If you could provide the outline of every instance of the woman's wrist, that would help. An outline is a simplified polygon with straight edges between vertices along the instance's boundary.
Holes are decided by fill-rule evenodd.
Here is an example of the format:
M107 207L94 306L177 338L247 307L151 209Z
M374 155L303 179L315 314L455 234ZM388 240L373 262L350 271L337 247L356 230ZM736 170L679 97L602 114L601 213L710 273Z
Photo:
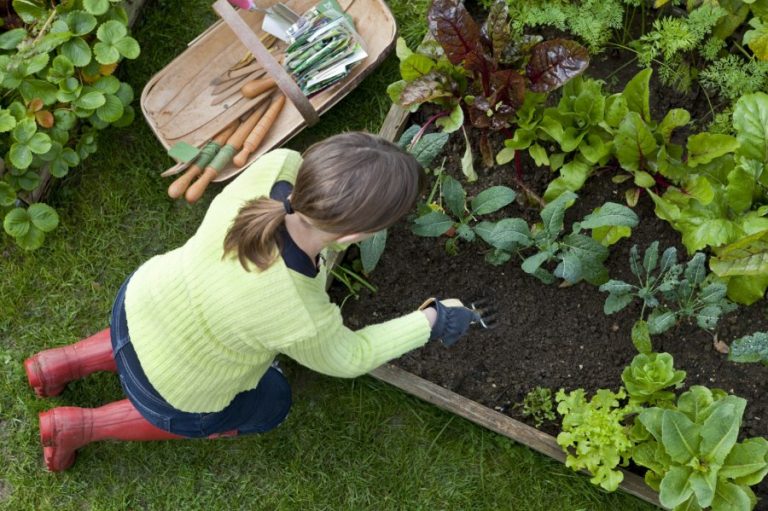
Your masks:
M437 312L435 308L433 307L428 307L421 310L421 311L426 317L429 323L431 329L433 327L436 321L437 317Z

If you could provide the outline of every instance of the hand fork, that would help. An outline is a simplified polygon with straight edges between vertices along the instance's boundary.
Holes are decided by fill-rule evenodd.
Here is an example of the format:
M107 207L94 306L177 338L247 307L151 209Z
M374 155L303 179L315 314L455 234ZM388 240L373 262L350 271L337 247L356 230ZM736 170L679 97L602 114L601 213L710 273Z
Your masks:
M486 329L491 329L496 327L498 323L497 319L498 315L496 307L487 299L479 299L469 304L469 308L477 314L478 320L472 324L478 324Z

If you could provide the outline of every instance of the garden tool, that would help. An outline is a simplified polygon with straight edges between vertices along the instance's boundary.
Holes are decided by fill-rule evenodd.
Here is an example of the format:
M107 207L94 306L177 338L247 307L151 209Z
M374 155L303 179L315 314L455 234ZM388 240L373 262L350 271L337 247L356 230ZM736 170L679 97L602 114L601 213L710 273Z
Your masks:
M469 308L477 313L479 320L475 323L486 329L491 329L497 326L497 319L498 313L496 307L489 301L485 299L481 299L470 302L468 308Z
M285 96L280 94L272 100L268 109L264 114L245 140L243 144L241 152L234 156L233 163L238 167L244 166L247 162L248 158L258 147L266 135L285 104Z
M39 414L40 435L44 453L45 462L48 470L56 472L66 470L74 463L78 449L92 442L109 439L127 441L142 441L184 439L185 437L168 432L153 425L144 418L127 398L97 408L57 407ZM228 432L211 435L207 438L216 438L237 435L237 429Z
M220 149L197 180L189 186L185 193L186 200L190 203L194 203L201 198L207 186L218 174L218 172L231 162L233 157L241 148L246 138L267 110L268 104L265 103L259 106L244 122L243 121L227 140L225 145Z
M300 27L307 22L304 19L281 2L278 2L267 8L263 8L259 6L252 0L229 0L232 5L248 10L261 12L265 14L262 29L266 32L274 35L284 41L288 41L288 36L289 28L295 25Z
M60 394L68 382L81 378L97 371L105 371L116 372L110 335L110 329L107 328L74 344L62 347L45 350L34 355L25 360L24 365L29 383L39 397L48 397Z
M206 168L219 150L234 132L238 125L238 121L234 121L218 134L200 150L191 146L189 146L196 154L191 158L185 161L195 161L187 171L171 183L168 189L168 194L171 198L176 199L182 196L189 186L193 179L199 175L202 169ZM174 156L174 148L184 143L178 143L168 153Z

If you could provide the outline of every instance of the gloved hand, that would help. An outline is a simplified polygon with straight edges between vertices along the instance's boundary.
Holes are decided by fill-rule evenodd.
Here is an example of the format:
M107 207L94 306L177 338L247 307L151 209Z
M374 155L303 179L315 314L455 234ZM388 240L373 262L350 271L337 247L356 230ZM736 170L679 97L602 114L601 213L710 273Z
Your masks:
M430 340L439 340L446 346L451 346L463 336L468 330L470 325L474 322L479 322L481 319L480 315L472 309L465 307L461 301L457 299L438 300L437 298L430 298L419 307L419 311L429 307L435 308L437 315L436 319L431 331Z

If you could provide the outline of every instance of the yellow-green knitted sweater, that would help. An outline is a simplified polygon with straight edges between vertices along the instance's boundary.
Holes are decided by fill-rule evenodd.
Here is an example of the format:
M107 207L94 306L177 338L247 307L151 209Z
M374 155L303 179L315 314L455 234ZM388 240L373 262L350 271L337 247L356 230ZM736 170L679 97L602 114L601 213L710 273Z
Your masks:
M224 238L238 211L247 200L268 195L274 182L282 179L293 183L302 159L298 152L281 149L263 155L222 191L213 201L198 231L181 247L150 259L135 272L127 287L125 305L129 333L139 361L149 380L162 397L177 409L188 412L212 412L224 409L237 393L255 387L277 353L284 353L309 368L331 376L356 377L427 342L430 328L425 315L417 311L387 322L352 331L344 326L339 308L330 301L324 287L328 269L321 267L317 277L311 278L289 269L280 257L268 270L246 272L235 256L222 259Z

